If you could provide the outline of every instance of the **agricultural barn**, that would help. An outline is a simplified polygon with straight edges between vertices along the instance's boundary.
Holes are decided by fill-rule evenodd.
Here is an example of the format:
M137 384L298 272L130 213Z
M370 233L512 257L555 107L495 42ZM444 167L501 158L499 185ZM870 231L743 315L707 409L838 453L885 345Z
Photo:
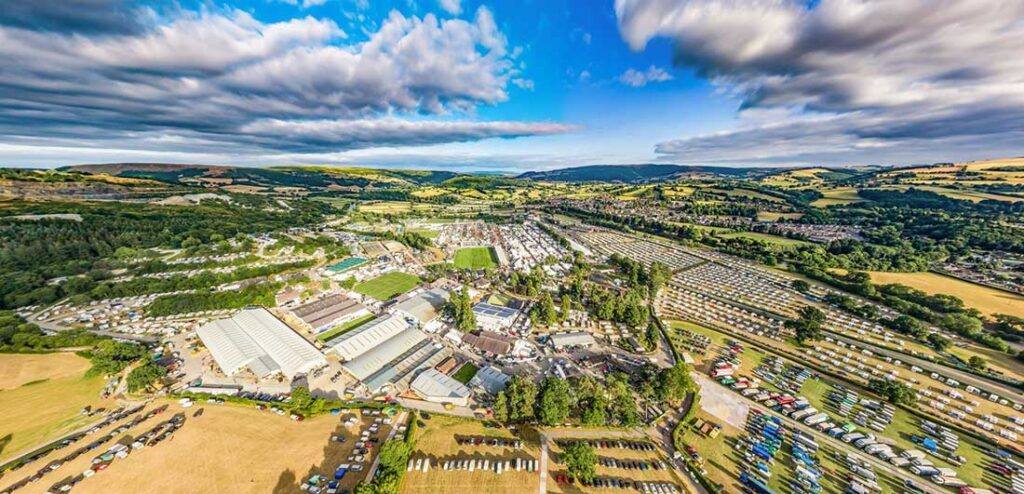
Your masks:
M485 366L479 370L471 380L469 384L472 388L480 389L491 395L495 395L504 389L511 376L506 375L496 368L491 366Z
M369 351L381 343L410 328L409 324L403 318L396 315L385 315L326 342L326 346L346 361L350 361Z
M395 307L395 313L416 321L421 325L425 325L437 319L441 310L449 297L449 292L439 288L435 288L413 296L399 303Z
M368 310L360 303L340 294L335 294L294 308L291 312L305 323L309 325L314 333L320 333L328 330L333 327L370 314Z
M410 389L424 400L437 403L450 403L457 406L468 406L471 392L465 385L446 375L431 368L423 371L412 381Z
M473 309L478 326L483 329L490 331L503 331L510 327L514 322L519 312L510 308L482 302L475 305Z
M594 337L590 333L579 331L581 332L567 332L552 334L550 337L552 345L555 349L560 349L568 347L587 347L596 344Z
M197 330L198 335L224 373L233 376L245 367L261 378L278 372L289 378L301 373L305 373L327 364L326 358L310 343L264 308L244 309L233 317L210 322Z

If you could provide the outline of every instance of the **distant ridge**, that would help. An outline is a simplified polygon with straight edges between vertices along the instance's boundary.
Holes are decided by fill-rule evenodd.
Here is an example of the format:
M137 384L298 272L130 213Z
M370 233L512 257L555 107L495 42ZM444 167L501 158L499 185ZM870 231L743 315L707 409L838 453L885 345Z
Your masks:
M634 183L658 182L698 175L716 175L730 177L743 177L771 173L777 169L767 168L739 168L704 166L693 166L670 164L638 164L634 165L592 165L544 171L525 172L516 178L538 181L571 182L611 182Z

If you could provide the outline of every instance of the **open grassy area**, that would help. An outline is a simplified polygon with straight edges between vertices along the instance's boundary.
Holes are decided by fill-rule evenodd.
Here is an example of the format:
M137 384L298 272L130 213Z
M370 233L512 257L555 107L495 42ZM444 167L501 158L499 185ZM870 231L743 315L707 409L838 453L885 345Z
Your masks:
M908 273L882 272L870 272L872 282L879 284L897 283L921 290L930 294L944 294L957 297L964 301L966 306L978 309L984 314L989 315L1002 313L1020 317L1024 317L1024 297L1007 292L964 281L940 274L928 272Z
M100 421L95 417L86 417L80 414L81 409L86 406L114 408L117 404L111 400L103 400L98 396L105 382L102 377L83 377L89 366L88 361L72 354L25 355L0 354L1 381L3 385L0 391L0 460L9 459L93 422Z
M736 232L723 234L720 237L727 238L745 238L762 241L786 247L796 247L800 246L813 245L812 243L800 240L769 234L754 232Z
M456 436L480 436L510 439L514 437L507 429L487 429L478 421L442 415L434 415L423 421L424 426L417 430L412 458L430 458L437 462L455 459L466 459L511 460L515 458L540 460L539 444L535 441L524 441L523 449L503 448L488 446L468 446L456 444ZM491 493L498 494L537 493L539 485L539 474L513 471L499 475L492 471L445 471L438 466L426 473L417 471L404 473L399 492L406 494L432 493L443 494Z
M493 248L489 247L469 247L460 249L455 252L454 261L455 266L460 269L477 269L494 268L498 266L497 260Z
M710 191L733 197L743 197L751 199L756 199L771 202L784 202L783 199L752 190L738 188L734 189L716 189L710 189Z
M763 211L759 211L757 214L758 221L775 222L781 219L785 219L790 220L802 218L803 213L782 213Z
M337 327L336 327L317 335L317 339L323 342L327 341L350 330L354 329L376 318L377 316L373 314L369 314L362 317L355 319Z
M850 187L839 187L841 188L829 189L820 191L824 197L815 201L811 202L811 206L816 207L826 207L836 205L844 205L864 201L858 194L856 188Z
M452 378L464 384L466 384L475 376L479 369L477 366L470 362L466 362L463 366L456 371L452 376Z
M406 292L417 286L422 281L417 276L402 272L393 271L355 285L354 291L368 296L381 301L389 300L398 295Z

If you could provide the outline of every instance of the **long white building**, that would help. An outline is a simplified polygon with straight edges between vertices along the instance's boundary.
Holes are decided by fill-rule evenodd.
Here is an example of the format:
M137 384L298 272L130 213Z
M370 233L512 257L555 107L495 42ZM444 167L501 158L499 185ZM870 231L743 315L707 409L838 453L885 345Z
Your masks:
M224 373L228 375L234 375L246 368L260 378L279 372L289 378L301 373L305 373L327 364L326 357L309 342L264 308L244 309L233 317L209 322L197 330L198 335Z
M396 315L385 315L328 341L325 345L346 361L351 361L397 335L412 327L403 317Z

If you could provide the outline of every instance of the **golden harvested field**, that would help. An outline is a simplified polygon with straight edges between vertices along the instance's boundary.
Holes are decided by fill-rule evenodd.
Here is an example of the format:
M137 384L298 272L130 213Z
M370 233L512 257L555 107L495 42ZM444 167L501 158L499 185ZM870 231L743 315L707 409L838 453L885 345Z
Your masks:
M879 284L897 283L921 290L930 294L945 294L954 296L963 300L966 306L974 308L989 316L1000 313L1024 317L1024 297L939 274L927 272L909 273L870 272L872 282Z
M185 413L186 420L183 427L162 443L133 452L129 457L116 460L105 470L75 485L75 493L162 492L171 493L223 492L292 494L299 491L299 484L315 473L330 475L340 463L349 463L346 459L358 437L359 428L345 429L337 417L323 416L299 422L241 405L213 405L198 403L192 408L183 410L177 402L170 402L169 410L127 432L127 436L136 436L178 413ZM21 492L30 494L41 493L56 482L80 473L89 467L92 455L86 454L70 462L38 483L31 484ZM351 490L366 472L349 472L342 483L342 488ZM345 443L331 442L330 435L340 433L349 438ZM23 476L11 475L0 481L0 485L5 485ZM204 409L200 417L193 416L198 409ZM382 427L382 441L387 430ZM24 472L36 470L28 466Z
M516 458L537 460L539 470L540 451L537 441L524 441L523 449L503 448L492 446L462 446L457 444L455 436L478 436L510 439L514 437L507 429L487 429L478 421L440 415L435 415L424 421L426 427L420 428L415 438L412 459L431 458L435 465L426 473L418 471L406 472L401 483L400 492L406 494L430 493L435 494L459 494L480 493L509 494L538 492L540 479L539 472L514 471L498 474L492 471L445 471L440 466L445 461L453 459L502 460L512 460Z
M99 395L104 383L102 377L83 378L90 364L83 358L67 354L23 355L0 354L0 365L4 386L0 393L0 460L10 459L98 420L80 415L81 409L86 406L113 408L117 405L113 400L102 400ZM31 372L39 372L38 377L31 378Z
M798 219L802 217L804 213L781 213L773 212L761 211L757 213L757 219L760 221L764 221L775 222L781 219Z
M0 355L0 384L0 390L14 389L30 382L69 377L81 377L90 366L89 361L72 353L46 353L42 354L6 354Z

